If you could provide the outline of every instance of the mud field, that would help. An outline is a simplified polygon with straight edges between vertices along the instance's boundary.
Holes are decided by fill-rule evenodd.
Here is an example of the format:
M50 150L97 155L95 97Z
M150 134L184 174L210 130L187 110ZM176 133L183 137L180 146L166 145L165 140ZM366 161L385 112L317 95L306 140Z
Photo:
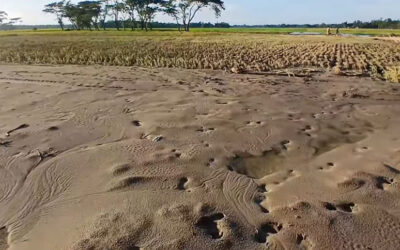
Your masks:
M224 71L167 69L149 69L134 67L88 66L27 66L2 64L0 71L0 249L126 249L397 249L400 243L400 85L366 78L338 76L331 73L314 72L310 75L231 74Z

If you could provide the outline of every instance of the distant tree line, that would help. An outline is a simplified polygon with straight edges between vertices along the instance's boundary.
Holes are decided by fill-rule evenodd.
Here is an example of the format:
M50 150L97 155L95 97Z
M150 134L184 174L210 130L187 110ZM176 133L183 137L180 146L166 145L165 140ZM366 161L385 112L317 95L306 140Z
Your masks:
M0 30L13 30L17 29L24 30L31 29L29 30L48 29L56 29L61 27L58 25L10 25L6 27L4 25L3 29L0 25ZM191 28L230 28L231 26L227 23L222 22L220 23L215 23L215 24L207 22L208 23L200 22L193 22L195 23L191 23ZM177 29L178 27L177 23L173 23L157 22L155 21L150 24L150 27L154 28L171 29ZM103 25L108 29L112 29L116 28L115 23L112 21L108 21ZM70 24L65 24L64 27L65 30L72 30L73 26ZM126 22L124 26L129 27L129 22Z
M68 20L72 29L80 30L85 29L91 30L95 29L97 30L111 28L116 28L117 30L129 28L132 30L139 28L143 30L153 29L154 19L157 13L161 13L172 17L176 23L175 27L188 31L192 27L193 20L201 9L209 8L213 10L216 16L220 16L222 10L224 10L224 2L221 0L112 0L82 1L74 4L69 1L64 1L55 2L45 5L44 12L52 14L55 16L59 25L62 30L66 29L65 21Z
M400 20L394 20L389 18L387 19L374 20L366 22L360 21L359 20L352 22L346 22L334 24L328 24L324 23L320 24L289 24L267 25L236 25L232 27L263 28L321 28L332 27L337 28L335 27L344 28L359 28L382 29L400 29Z

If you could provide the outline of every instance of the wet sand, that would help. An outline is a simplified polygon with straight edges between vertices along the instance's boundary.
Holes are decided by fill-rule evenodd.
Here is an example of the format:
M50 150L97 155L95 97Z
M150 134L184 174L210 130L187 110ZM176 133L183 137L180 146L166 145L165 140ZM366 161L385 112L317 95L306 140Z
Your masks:
M301 249L397 249L400 241L400 86L367 78L339 76L323 73L300 77L242 74L238 75L220 71L88 66L40 66L0 65L0 249Z

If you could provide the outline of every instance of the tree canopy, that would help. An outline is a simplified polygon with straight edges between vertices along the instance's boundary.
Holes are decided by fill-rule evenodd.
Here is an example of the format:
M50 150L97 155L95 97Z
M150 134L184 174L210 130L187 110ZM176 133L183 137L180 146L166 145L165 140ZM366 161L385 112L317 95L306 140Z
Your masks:
M10 26L19 22L21 22L21 18L18 17L10 18L6 12L1 10L0 11L0 26Z
M74 29L93 29L106 28L107 17L110 17L119 31L121 24L124 29L127 22L133 31L139 24L141 28L146 30L151 29L151 26L157 13L169 15L174 18L179 28L183 26L185 31L189 31L191 25L198 12L202 9L210 8L218 17L224 9L224 2L221 0L111 0L81 1L74 5L71 1L61 0L63 1L54 2L47 4L43 10L46 13L54 14L62 30L65 28L64 19L68 19Z

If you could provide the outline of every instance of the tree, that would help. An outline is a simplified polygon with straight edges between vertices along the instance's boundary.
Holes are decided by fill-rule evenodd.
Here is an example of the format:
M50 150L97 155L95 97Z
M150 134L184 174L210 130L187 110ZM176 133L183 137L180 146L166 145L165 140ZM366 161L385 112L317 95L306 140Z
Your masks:
M18 24L16 23L22 22L22 19L19 17L15 17L17 18L10 18L8 24L11 25Z
M198 12L202 9L207 8L211 8L215 13L218 18L221 14L222 10L224 10L224 2L221 0L170 0L170 7L175 9L176 13L169 14L172 15L176 15L183 24L185 31L190 31L190 25Z
M101 2L99 1L82 1L77 4L77 7L79 10L81 17L80 17L84 27L91 29L92 26L99 30L99 26L98 22L101 11Z
M132 32L135 29L136 25L135 15L136 9L137 6L139 1L137 0L125 0L124 4L125 4L127 12L128 12L130 18L131 28Z
M0 26L1 28L5 27L7 29L11 28L11 26L19 22L21 22L21 18L18 17L14 18L9 18L7 13L5 11L1 11L0 9Z
M5 11L1 11L0 9L0 25L5 23L6 20L8 20L8 15Z
M181 26L180 22L179 13L177 6L174 3L174 1L170 1L164 5L164 7L163 12L168 15L174 18L178 27L178 30L181 31Z
M118 1L120 0L113 0L112 4L110 6L111 11L112 9L112 14L114 17L114 19L115 25L118 31L120 30L119 20L120 12L122 12L124 8L124 4L120 2Z
M99 29L98 21L100 16L101 10L101 1L82 1L75 5L69 2L65 6L65 16L69 18L70 21L74 28L78 30L88 28L86 29L92 30L92 27Z
M57 20L62 30L64 30L64 26L63 19L65 16L65 0L58 2L54 2L47 5L45 5L45 10L44 8L43 12L52 14L56 15Z
M136 7L137 13L139 17L141 25L141 30L145 29L146 31L150 28L151 29L150 25L154 18L156 13L161 10L163 5L164 7L167 3L167 1L163 0L138 0L137 6Z
M110 5L109 0L101 0L100 2L101 8L99 18L100 26L104 29L102 30L106 30L106 21L108 14L109 16Z

